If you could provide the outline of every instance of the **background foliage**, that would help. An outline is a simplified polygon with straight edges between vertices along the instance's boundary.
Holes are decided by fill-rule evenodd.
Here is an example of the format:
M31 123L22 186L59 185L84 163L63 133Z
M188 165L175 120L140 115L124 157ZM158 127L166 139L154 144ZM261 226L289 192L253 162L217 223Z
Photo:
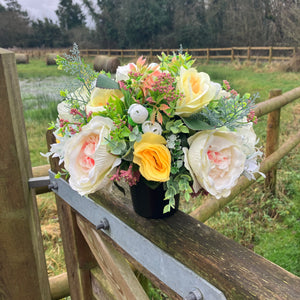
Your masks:
M48 18L32 20L16 0L0 0L0 47L70 47L75 40L81 48L177 48L181 44L186 48L218 47L233 46L298 46L300 42L300 0L294 0L153 0L149 1L125 0L82 0L76 3L71 0L60 0L58 7L55 12L58 18L58 24ZM91 28L86 26L86 18L92 19L95 27ZM85 16L82 10L83 6L87 12Z

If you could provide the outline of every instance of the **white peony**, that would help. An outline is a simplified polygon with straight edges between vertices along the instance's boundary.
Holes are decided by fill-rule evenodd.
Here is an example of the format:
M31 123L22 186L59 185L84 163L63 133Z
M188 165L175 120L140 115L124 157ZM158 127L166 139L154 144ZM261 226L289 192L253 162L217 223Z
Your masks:
M99 116L96 116L86 125L82 127L81 131L70 138L65 146L65 151L64 155L65 167L70 173L70 178L69 183L72 188L82 195L92 193L111 184L109 177L112 170L121 163L121 159L107 152L104 142L113 126L113 123L111 119Z
M217 198L225 197L229 196L232 188L236 185L237 181L243 172L245 166L246 156L242 148L240 137L237 133L229 131L226 127L221 129L203 131L195 134L188 139L190 149L184 148L185 158L185 166L190 172L193 178L193 188L196 193L202 187Z

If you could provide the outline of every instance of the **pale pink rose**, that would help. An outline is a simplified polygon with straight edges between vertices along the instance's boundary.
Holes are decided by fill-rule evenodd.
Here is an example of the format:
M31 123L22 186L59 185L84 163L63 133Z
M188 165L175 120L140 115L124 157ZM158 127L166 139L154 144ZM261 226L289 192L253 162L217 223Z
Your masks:
M72 188L82 195L92 193L111 184L109 176L114 168L121 163L121 159L116 156L111 154L106 150L105 139L109 137L109 133L114 124L111 119L99 116L96 116L86 125L82 127L81 131L70 138L66 144L64 157L65 167L70 172L70 178L69 183Z
M240 136L234 132L232 132L225 128L220 129L203 131L197 133L189 138L188 141L190 148L184 148L185 158L185 166L190 172L193 178L193 188L195 192L198 192L201 187L217 198L225 197L229 196L232 188L236 185L237 181L243 172L246 160L246 156L242 148Z

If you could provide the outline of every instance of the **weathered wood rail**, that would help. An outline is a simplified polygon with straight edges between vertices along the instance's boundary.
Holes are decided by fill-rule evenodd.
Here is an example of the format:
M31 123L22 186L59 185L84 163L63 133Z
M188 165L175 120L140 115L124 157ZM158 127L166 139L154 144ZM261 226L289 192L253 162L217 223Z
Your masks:
M296 47L276 47L271 46L267 47L235 47L213 48L202 48L182 49L193 55L194 58L201 59L208 61L213 60L228 60L232 61L236 59L247 60L262 60L270 62L290 59L296 52L298 48ZM136 58L142 55L146 56L152 59L164 52L168 54L171 54L179 49L160 48L155 49L84 49L80 50L82 56L91 57L98 55L116 56L120 58ZM55 53L62 54L69 51L66 49L17 49L18 53L25 53L32 57L45 57L49 53Z
M298 299L300 292L300 278L290 273L215 231L192 217L179 211L174 216L159 220L147 220L134 213L129 196L116 191L112 193L105 191L95 193L88 198L78 196L63 179L54 179L54 173L50 171L50 188L55 192L64 248L68 279L63 274L62 288L53 287L54 277L48 281L34 192L32 188L32 176L22 109L16 69L13 53L0 49L0 93L2 117L0 119L1 132L0 183L0 229L0 300L26 299L58 299L68 294L68 284L72 300L109 299L143 300L148 298L133 270L143 274L172 299L202 299L196 295L201 292L205 299L275 299ZM57 172L59 167L56 159L50 161L52 171ZM33 173L39 176L44 175L44 171L36 167ZM54 136L49 132L47 136L48 144L53 143ZM109 227L105 226L104 217L108 220Z

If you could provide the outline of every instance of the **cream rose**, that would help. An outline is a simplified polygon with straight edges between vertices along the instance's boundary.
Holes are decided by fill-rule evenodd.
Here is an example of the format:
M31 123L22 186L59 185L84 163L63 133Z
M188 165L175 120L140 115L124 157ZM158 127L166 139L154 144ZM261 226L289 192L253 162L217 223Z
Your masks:
M111 182L108 177L113 169L120 164L121 159L107 152L106 147L103 143L108 136L113 124L112 120L104 117L96 116L86 125L82 127L81 131L70 138L66 144L64 156L65 168L69 171L70 175L69 183L72 188L82 195L92 193L104 187L107 187Z
M209 75L203 72L198 73L196 69L192 68L188 69L181 67L180 76L177 85L177 90L185 96L177 102L176 114L185 117L187 117L194 113L198 112L205 106L215 97L217 89L216 85L210 81Z
M238 179L244 171L246 156L242 148L240 136L234 132L232 132L225 128L215 130L210 130L199 132L189 138L188 141L190 148L184 148L185 158L185 166L190 172L193 178L193 188L196 193L202 187L217 198L225 197L229 196L231 190L236 184Z
M123 97L123 95L121 91L117 89L104 89L95 87L92 92L91 94L90 101L86 106L86 113L88 114L91 112L95 112L104 111L104 105L106 105L110 97L119 97L119 98Z

